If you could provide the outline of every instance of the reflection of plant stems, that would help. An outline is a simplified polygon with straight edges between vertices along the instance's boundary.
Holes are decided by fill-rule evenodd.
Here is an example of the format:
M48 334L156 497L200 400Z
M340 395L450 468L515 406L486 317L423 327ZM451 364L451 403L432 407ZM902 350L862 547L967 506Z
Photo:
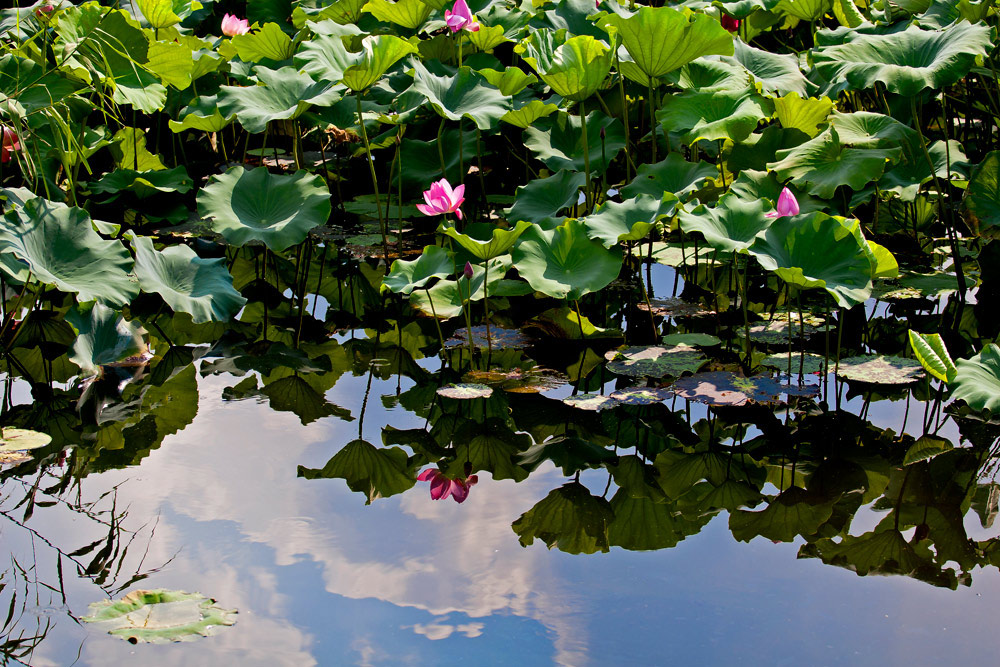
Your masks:
M388 247L386 221L383 215L374 164L366 129L363 118L361 92L356 92L357 110L357 118L361 131L369 166L375 197L378 217L383 244L384 256L384 260L388 267Z
M578 300L574 300L574 304L578 320L579 330L580 328L581 341L585 341L586 339L582 323L583 318L581 313L579 304Z
M748 371L752 365L752 348L749 329L748 307L749 281L749 267L750 263L749 256L747 254L744 269L742 292L740 298L742 306L745 333L746 349L746 362ZM734 253L734 263L737 269L737 284L739 287L738 272L738 268L739 258L738 254Z
M589 150L589 145L587 131L585 104L581 99L579 111L581 122L582 139L584 152L585 174L585 200L588 213L591 208L591 182Z
M443 350L445 340L440 326L440 322L436 314L432 296L427 285L424 288L427 295L439 338L439 342Z
M463 297L461 286L462 278L459 278L458 283L459 296L466 302L463 305L463 312L465 316L467 328L468 342L470 353L470 364L474 363L475 353L471 321L471 313L472 289L471 280L467 280L469 291L469 296L467 300Z

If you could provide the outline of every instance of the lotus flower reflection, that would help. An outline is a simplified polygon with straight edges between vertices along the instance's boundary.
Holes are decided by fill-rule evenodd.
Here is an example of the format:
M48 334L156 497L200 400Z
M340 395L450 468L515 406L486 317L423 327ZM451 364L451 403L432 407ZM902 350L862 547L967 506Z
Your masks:
M221 24L221 29L224 35L233 36L245 34L250 31L248 19L241 19L236 16L226 13Z
M464 194L465 188L464 184L458 186L453 189L445 178L431 184L431 188L423 193L426 204L417 204L417 208L426 215L431 216L441 214L454 213L460 221L463 217L460 207L464 200Z
M775 218L798 215L801 210L794 195L786 186L780 194L778 200L776 210L765 214L769 218Z
M479 23L475 20L467 3L463 0L456 0L452 10L445 10L445 16L446 22L451 31L455 33L463 29L472 32L477 32L480 28Z
M416 480L430 482L430 495L433 500L445 499L450 496L458 503L464 502L468 496L470 488L478 482L478 475L470 475L463 480L454 480L447 477L437 469L430 468L420 473Z

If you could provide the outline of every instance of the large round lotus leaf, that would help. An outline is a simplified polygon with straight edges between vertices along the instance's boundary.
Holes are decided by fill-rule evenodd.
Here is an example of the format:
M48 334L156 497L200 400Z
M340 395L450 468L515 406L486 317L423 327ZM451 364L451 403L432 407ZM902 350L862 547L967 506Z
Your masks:
M645 163L639 166L636 177L621 190L624 197L634 197L640 194L647 194L660 198L668 192L680 200L703 187L707 180L718 177L718 170L715 166L703 161L696 163L687 162L680 153L674 152L661 161L653 164Z
M567 170L563 170L549 177L533 180L525 185L517 187L514 205L505 211L509 221L528 221L540 224L558 223L561 219L555 216L562 210L579 202L579 190L586 182L584 173Z
M743 66L728 59L718 60L698 59L684 66L668 79L673 83L676 79L676 85L683 90L716 91L731 91L744 90L747 85L747 72Z
M422 26L432 12L432 7L421 0L398 0L391 2L387 0L369 0L363 7L362 12L371 13L381 21L394 23L408 29L414 30Z
M436 393L441 396L446 398L466 400L480 398L489 398L493 393L493 388L483 384L475 383L458 383L438 388Z
M781 54L755 48L738 39L734 43L735 49L733 60L749 71L761 86L763 92L781 95L786 95L794 91L804 98L808 95L807 81L798 64L798 58L793 54Z
M796 129L813 138L819 132L819 125L826 120L834 106L834 101L827 97L813 98L808 97L803 98L796 92L792 92L783 97L774 99L775 115L782 127L788 129Z
M988 411L992 415L1000 414L1000 347L991 342L978 354L969 359L960 359L956 361L957 370L951 385L953 399L963 400L975 411Z
M660 378L668 376L678 377L685 373L694 373L708 361L701 352L686 344L631 347L609 351L606 355L608 370L617 374L632 377L643 377Z
M398 259L393 262L389 273L383 281L383 286L393 292L409 295L414 289L422 288L435 278L444 278L454 273L455 269L454 263L450 253L442 247L433 245L425 247L420 257L415 260L409 261Z
M974 168L963 202L969 220L975 230L981 231L1000 226L1000 177L1000 151L992 151Z
M782 191L786 186L790 190L797 200L801 213L810 213L816 211L823 211L828 207L828 203L804 193L794 186L787 186L781 183L773 173L744 169L730 187L728 194L739 198L745 201L753 201L761 199L765 199L776 205Z
M129 303L139 292L138 285L129 279L128 273L132 268L133 262L129 253L119 241L104 240L94 231L90 217L81 209L37 198L25 202L23 206L9 211L0 221L0 252L10 253L27 264L34 278L44 283L52 285L65 292L75 292L79 302L98 300L117 306ZM6 262L1 264L5 270L10 265Z
M452 227L446 228L444 233L455 241L463 248L479 260L485 261L499 257L508 252L518 239L532 225L527 221L519 220L512 229L506 229L493 225L467 225L465 229L467 233L463 233ZM471 234L480 231L484 232L485 239L481 240Z
M303 242L312 228L326 223L332 210L329 191L322 177L299 171L292 175L274 175L264 168L248 170L239 165L220 175L214 176L209 184L198 193L199 214L212 220L212 229L220 234L232 245L240 246L252 241L261 241L276 253Z
M369 35L362 40L360 53L352 54L352 65L346 68L341 82L353 91L359 92L365 90L377 81L391 67L399 60L409 54L417 52L417 47L405 40L392 35L383 35L373 36Z
M520 516L512 525L521 545L526 547L532 544L536 538L544 542L549 549L554 548L569 554L605 552L611 551L608 539L608 526L614 519L614 514L609 502L602 498L592 495L588 489L574 480L552 491L532 508Z
M821 288L826 290L840 306L849 308L866 300L871 294L873 268L866 250L867 246L856 221L847 221L818 213L778 218L750 247L749 251L766 270L773 271L786 282L805 288Z
M123 319L120 313L99 303L95 303L82 307L74 307L66 315L66 319L76 331L78 335L73 344L70 360L77 365L88 375L99 375L101 366L118 363L127 358L139 355L146 350L139 327Z
M794 387L783 385L769 377L763 376L745 377L729 371L716 371L696 374L678 379L670 387L671 391L679 397L716 406L740 406L749 403L770 403L777 402L781 394L808 396L818 393L818 387Z
M603 173L625 145L625 133L621 122L598 111L592 111L587 116L587 154L583 142L583 134L580 116L560 113L533 124L524 134L524 145L552 171L564 169L584 171L589 158L591 172Z
M489 83L483 76L467 67L460 68L454 77L431 74L417 59L412 59L414 70L414 80L411 90L423 96L431 106L440 116L456 122L464 118L470 118L480 130L489 130L496 127L503 115L512 108L510 99Z
M837 375L850 380L875 384L896 385L907 384L917 381L925 376L924 371L920 363L916 360L893 356L863 355L840 360L837 369Z
M750 339L763 343L787 345L790 338L809 337L817 332L817 328L807 323L803 327L797 322L790 323L786 320L775 320L751 326L749 330Z
M44 447L51 443L52 439L50 435L27 429L7 427L0 429L0 453L7 453L25 451Z
M803 21L815 21L822 18L832 7L833 0L781 0L774 8L775 12L787 15Z
M889 91L908 97L916 95L927 88L940 89L955 83L965 76L974 65L977 57L986 55L991 46L990 27L984 24L974 25L964 22L959 22L941 30L927 31L912 25L904 31L884 35L860 34L847 43L814 49L811 53L817 74L832 82L830 91L835 93L848 88L858 90L873 88L880 81Z
M829 118L830 126L836 130L840 141L844 144L860 148L880 148L903 147L912 153L919 150L919 136L916 131L898 120L884 114L861 111L842 113L835 111Z
M589 237L599 241L607 248L616 247L621 241L639 241L646 237L657 221L672 214L677 200L668 195L665 200L652 195L641 194L621 203L608 201L596 212L582 219Z
M136 254L135 271L142 291L158 293L174 311L189 313L196 324L212 321L228 322L248 301L233 288L232 277L226 268L224 258L202 259L186 245L171 246L159 251L154 249L152 238L135 236L131 241Z
M523 235L520 243L512 252L515 267L534 289L551 297L576 300L585 294L598 291L605 287L618 277L622 264L622 257L619 251L606 249L603 245L588 238L583 223L571 218L553 230L545 231L535 227L530 229Z
M199 636L212 636L220 627L234 625L237 610L227 610L217 605L214 600L197 593L157 589L132 591L120 600L104 600L90 604L90 613L81 619L86 622L95 623L107 629L108 633L134 643L165 643L196 640Z
M565 31L540 30L533 33L514 49L522 53L523 58L559 96L577 102L585 100L598 90L607 76L612 62L612 53L606 44L588 35L578 35L565 40Z
M619 405L619 401L608 396L592 393L587 393L566 397L561 400L565 404L582 410L597 411L612 408Z
M224 117L235 115L246 130L253 133L263 133L269 121L296 118L312 105L330 106L341 98L330 82L317 82L307 75L299 73L294 67L285 67L278 70L257 67L254 72L262 85L248 86L221 86L218 96L218 109Z
M742 252L751 246L759 234L769 228L776 219L765 217L765 205L761 200L745 201L732 196L723 196L715 208L710 208L700 205L690 212L680 212L679 217L682 230L688 233L700 232L712 247L724 252Z
M789 372L793 374L804 373L820 373L824 370L827 359L821 355L802 352L781 352L769 355L762 360L761 364L777 369L782 372Z
M682 141L689 144L702 140L729 140L740 142L747 138L762 120L770 116L774 106L750 87L736 91L687 91L678 95L672 95L665 99L656 116L666 131L680 133Z
M342 79L344 71L354 63L355 56L346 50L342 36L330 34L315 34L305 41L294 55L294 62L295 66L318 81L338 82Z
M899 148L876 149L855 148L841 142L836 130L830 127L816 137L794 148L776 151L776 161L767 164L767 168L776 172L781 180L789 180L820 198L829 199L833 197L837 188L845 185L854 190L860 190L870 182L878 180L882 175L888 162L896 163L900 160L903 151Z

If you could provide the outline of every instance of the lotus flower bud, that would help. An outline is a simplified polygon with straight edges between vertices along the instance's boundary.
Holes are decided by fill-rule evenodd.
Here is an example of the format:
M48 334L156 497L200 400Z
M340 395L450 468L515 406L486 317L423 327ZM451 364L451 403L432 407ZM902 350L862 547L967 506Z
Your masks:
M467 280L471 280L473 276L473 269L471 263L467 261L463 271L463 275Z

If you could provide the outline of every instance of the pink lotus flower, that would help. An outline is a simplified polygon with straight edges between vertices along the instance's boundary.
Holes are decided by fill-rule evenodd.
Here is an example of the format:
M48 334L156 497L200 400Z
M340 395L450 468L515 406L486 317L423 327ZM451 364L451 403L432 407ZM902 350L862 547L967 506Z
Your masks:
M426 204L417 204L417 208L426 215L431 216L439 214L454 213L460 221L463 217L460 207L464 200L464 194L465 188L464 184L460 185L453 189L447 180L443 178L436 182L432 183L430 189L423 193Z
M0 155L0 162L7 163L11 158L10 151L22 150L16 132L12 129L7 127L3 127L2 132L2 155Z
M471 262L467 261L463 271L463 275L467 280L471 280L473 277L473 268Z
M221 29L224 35L231 36L242 35L248 33L250 29L248 19L241 19L235 16L227 13L224 17L221 24Z
M768 218L777 218L785 216L793 216L799 214L800 210L799 206L795 197L789 188L785 187L780 194L778 200L776 210L764 215Z
M55 10L55 7L51 4L46 4L35 8L34 13L37 18L41 19L45 18Z
M456 0L456 1L451 11L447 10L445 12L446 23L451 31L455 33L463 29L472 32L476 32L480 29L480 25L474 18L468 5L465 0Z
M430 493L433 500L445 499L450 495L456 502L461 503L465 501L468 496L471 487L478 482L478 475L470 475L464 480L454 480L447 477L437 469L431 468L425 470L417 477L417 481L430 481Z
M734 33L738 31L740 23L740 20L732 17L726 14L722 14L721 19L721 24L723 28L730 32Z

